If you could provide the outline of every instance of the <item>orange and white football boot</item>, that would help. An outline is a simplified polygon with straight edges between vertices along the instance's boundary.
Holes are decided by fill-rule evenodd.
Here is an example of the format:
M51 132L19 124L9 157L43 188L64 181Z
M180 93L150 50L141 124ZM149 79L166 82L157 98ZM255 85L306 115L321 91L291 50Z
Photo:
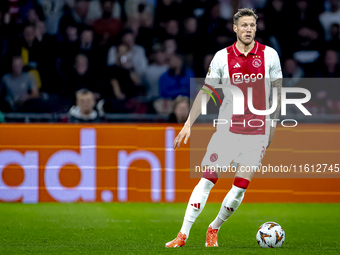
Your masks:
M217 232L218 234L219 229L212 229L212 226L210 225L207 231L206 236L206 240L205 247L218 247L217 236Z
M187 238L186 234L181 234L183 233L179 232L176 238L173 240L165 244L165 247L170 248L180 247L184 246Z

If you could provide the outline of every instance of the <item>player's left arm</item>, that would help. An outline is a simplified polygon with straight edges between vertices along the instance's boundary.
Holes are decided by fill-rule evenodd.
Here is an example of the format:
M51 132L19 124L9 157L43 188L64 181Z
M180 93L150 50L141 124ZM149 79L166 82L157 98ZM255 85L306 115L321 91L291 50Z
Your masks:
M281 103L281 98L282 78L282 74L279 56L278 56L277 52L273 50L274 51L272 55L270 71L271 85L271 90L269 100L269 106L271 107L273 103L273 97L272 92L273 94L273 88L277 88L277 105L276 110L269 117L273 120L278 119L279 115L280 115ZM268 143L267 148L269 147L272 141L275 132L276 126L275 124L274 127L270 126L270 131Z

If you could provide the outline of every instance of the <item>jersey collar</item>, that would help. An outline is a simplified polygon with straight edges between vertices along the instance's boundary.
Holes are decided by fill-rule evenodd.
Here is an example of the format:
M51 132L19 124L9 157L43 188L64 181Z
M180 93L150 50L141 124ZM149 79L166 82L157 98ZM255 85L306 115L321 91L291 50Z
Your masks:
M253 48L249 53L255 55L256 55L258 50L258 46L259 46L257 41L255 40L254 39L255 43L255 44ZM233 50L236 56L240 56L244 54L242 53L238 50L236 46L236 42L235 42L232 47L233 47Z

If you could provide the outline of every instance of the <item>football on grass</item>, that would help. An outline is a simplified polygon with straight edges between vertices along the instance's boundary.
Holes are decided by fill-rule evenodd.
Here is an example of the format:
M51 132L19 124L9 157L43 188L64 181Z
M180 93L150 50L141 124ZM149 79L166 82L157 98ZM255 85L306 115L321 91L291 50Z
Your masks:
M263 248L274 248L281 247L283 243L285 240L285 233L281 226L277 223L273 222L267 222L263 224L259 227L259 228L256 235L256 239L259 245Z

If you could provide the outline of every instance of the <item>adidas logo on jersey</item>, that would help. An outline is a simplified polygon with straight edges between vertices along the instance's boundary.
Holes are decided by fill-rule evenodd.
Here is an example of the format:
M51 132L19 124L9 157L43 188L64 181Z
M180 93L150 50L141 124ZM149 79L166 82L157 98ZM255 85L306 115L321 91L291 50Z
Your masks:
M239 63L236 63L233 68L240 68L241 67Z

